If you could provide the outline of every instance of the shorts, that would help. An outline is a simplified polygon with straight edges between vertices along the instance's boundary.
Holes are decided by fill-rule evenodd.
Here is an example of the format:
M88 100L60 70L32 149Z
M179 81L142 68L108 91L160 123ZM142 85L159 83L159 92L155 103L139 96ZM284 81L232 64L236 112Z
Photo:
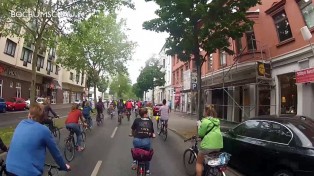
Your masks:
M199 153L205 155L207 155L214 152L218 152L221 150L219 149L199 149Z

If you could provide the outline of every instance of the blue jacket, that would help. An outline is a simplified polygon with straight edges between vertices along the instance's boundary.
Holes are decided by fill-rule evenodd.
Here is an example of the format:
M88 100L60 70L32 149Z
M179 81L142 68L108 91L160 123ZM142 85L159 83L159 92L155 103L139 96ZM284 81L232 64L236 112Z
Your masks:
M84 116L85 117L89 117L90 116L90 112L93 112L92 108L89 106L84 106L82 113Z
M15 129L6 160L7 167L7 171L19 176L38 176L43 174L44 167L46 155L46 148L48 148L51 154L55 160L62 170L67 170L65 162L49 129L45 126L41 124L30 119L22 120Z

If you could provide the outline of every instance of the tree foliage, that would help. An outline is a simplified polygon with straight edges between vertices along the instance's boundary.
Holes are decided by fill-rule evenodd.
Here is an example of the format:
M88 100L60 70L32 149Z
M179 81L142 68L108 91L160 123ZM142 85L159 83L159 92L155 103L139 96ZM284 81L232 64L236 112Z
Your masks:
M143 96L144 91L139 88L138 83L135 83L134 85L133 83L132 90L134 94L137 98L142 98Z
M145 0L155 2L161 7L155 12L159 17L143 23L143 27L148 30L159 32L166 32L170 34L166 41L167 54L172 55L178 55L179 59L183 61L194 60L196 64L197 73L198 77L197 81L198 89L198 112L200 117L202 115L200 106L201 100L201 67L209 54L214 53L218 50L224 51L233 55L233 51L229 49L230 43L230 38L235 39L241 37L245 31L249 29L252 26L253 22L246 17L246 13L249 9L259 3L260 3L260 0ZM201 49L205 51L205 55L200 54Z
M55 48L56 44L57 36L66 35L66 32L71 28L71 24L75 24L92 14L101 11L113 11L122 5L126 5L132 8L133 4L128 1L122 0L87 0L83 1L79 0L64 0L60 1L50 0L2 0L0 4L0 29L2 36L11 36L22 37L26 39L27 43L33 45L32 67L31 94L30 101L31 99L31 104L34 103L35 97L36 75L36 66L38 58L38 54L40 50L45 50L47 46L50 48Z
M99 82L97 86L99 92L105 93L108 88L109 84L109 79L105 77L101 77Z
M155 58L150 58L146 63L145 67L141 70L140 74L137 79L137 85L139 89L140 92L143 92L153 88L157 86L163 86L165 83L165 78L164 80L165 74L165 73L161 71L161 67L162 68L159 64L157 59Z
M132 91L131 88L131 81L128 76L128 74L118 73L120 74L118 74L112 78L112 80L110 84L110 94L114 95L119 98L125 98L126 95Z

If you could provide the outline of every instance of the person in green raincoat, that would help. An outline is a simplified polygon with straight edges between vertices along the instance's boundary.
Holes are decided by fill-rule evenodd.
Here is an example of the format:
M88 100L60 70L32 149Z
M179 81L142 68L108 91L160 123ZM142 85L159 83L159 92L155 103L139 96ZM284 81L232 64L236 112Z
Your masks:
M200 148L197 159L196 168L196 176L202 176L203 168L204 156L210 153L215 152L219 152L223 147L223 137L220 128L220 121L218 117L217 119L217 114L212 104L205 107L205 109L204 118L197 124L199 125L198 132L199 137L202 138L201 145L200 143Z

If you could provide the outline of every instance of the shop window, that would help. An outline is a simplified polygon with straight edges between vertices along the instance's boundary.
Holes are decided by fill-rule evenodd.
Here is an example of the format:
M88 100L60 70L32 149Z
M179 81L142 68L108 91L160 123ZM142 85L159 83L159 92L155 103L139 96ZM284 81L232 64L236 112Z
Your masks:
M278 36L280 42L284 41L288 39L292 38L292 34L289 22L286 14L284 10L275 15L273 17L275 23Z
M298 4L302 14L305 22L308 27L309 28L310 28L314 27L314 6L312 2L312 0L299 0Z
M14 57L17 44L11 40L9 39L7 39L4 53L9 55L13 57Z
M247 46L248 50L255 50L257 49L255 35L253 29L250 31L248 31L244 34L246 34Z
M27 66L27 63L31 63L32 57L32 53L34 53L30 50L26 48L23 48L22 56L20 60L24 61L23 62L23 66Z
M295 73L291 73L287 74L278 76L280 82L281 94L280 98L281 106L281 114L296 114L297 112L297 89L295 77Z
M16 83L16 96L17 98L21 98L21 84L20 83Z

